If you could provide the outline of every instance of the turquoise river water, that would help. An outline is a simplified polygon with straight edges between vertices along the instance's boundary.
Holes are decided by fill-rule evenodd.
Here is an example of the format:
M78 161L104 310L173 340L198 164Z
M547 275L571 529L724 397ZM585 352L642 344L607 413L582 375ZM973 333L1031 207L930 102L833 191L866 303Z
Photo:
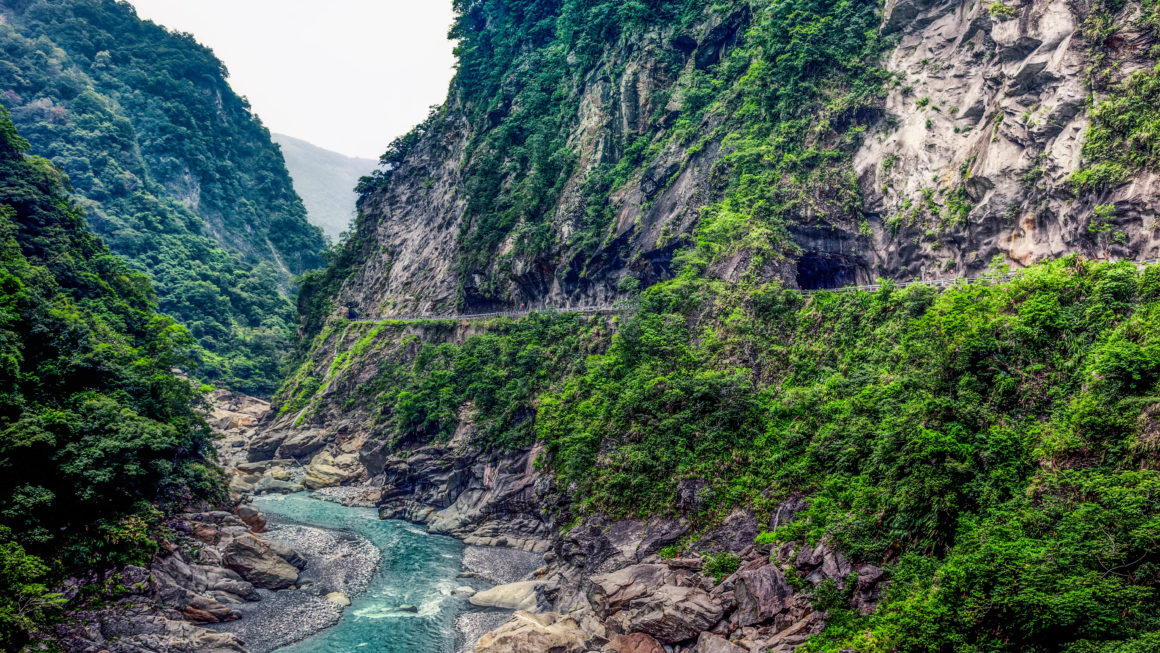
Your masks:
M392 653L454 653L456 646L455 617L467 607L467 599L452 595L452 589L467 583L455 577L462 569L463 544L454 538L428 534L416 526L400 521L380 520L375 509L347 507L310 498L305 494L260 498L255 501L259 509L277 519L325 528L351 531L367 538L382 551L381 565L367 592L355 598L337 625L295 644L279 649L277 653L313 653L358 651ZM397 610L403 604L415 605L419 610L414 613Z

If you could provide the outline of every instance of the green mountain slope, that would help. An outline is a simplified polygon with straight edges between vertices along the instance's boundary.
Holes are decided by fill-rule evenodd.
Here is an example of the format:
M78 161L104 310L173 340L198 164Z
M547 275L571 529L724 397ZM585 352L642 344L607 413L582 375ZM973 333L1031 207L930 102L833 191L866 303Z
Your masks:
M323 239L318 229L308 224L306 214L267 130L227 85L224 65L191 38L138 19L130 4L113 0L73 0L50 2L37 0L4 4L5 25L0 25L0 95L35 151L64 169L89 213L92 226L114 250L155 282L161 309L188 327L204 350L198 360L198 375L250 392L265 393L271 390L294 319L288 292L292 277L320 264Z
M285 437L342 423L360 423L371 476L385 451L406 459L415 445L470 438L489 455L512 448L543 450L536 467L552 475L556 492L535 502L571 548L570 530L593 518L688 518L694 525L672 554L711 551L700 539L736 511L750 514L785 577L829 622L805 644L805 651L1049 651L1126 653L1156 649L1160 625L1160 266L1115 260L1156 258L1156 119L1160 3L1147 1L949 3L859 0L606 1L457 0L458 68L447 102L382 157L385 168L363 183L358 227L326 272L312 275L299 302L308 326L304 362L276 397ZM639 311L602 320L533 317L456 325L352 322L346 318L544 304L562 307L635 298ZM887 571L890 587L867 615L851 602L856 578L812 582L793 562L829 548ZM898 287L888 279L949 279L966 274L985 277L972 285ZM879 279L880 290L831 293L824 289ZM771 519L781 506L804 507L793 521ZM575 547L579 565L595 550ZM722 627L736 637L743 620Z
M179 353L191 343L189 332L155 310L156 297L147 279L127 265L86 229L83 209L69 197L66 178L48 160L24 155L29 144L18 136L6 113L0 114L0 646L15 651L30 627L55 605L43 585L75 573L146 561L157 549L165 514L201 500L221 500L225 494L220 472L206 461L213 455L210 430L196 408L194 387L170 371L184 362Z
M338 241L341 234L350 230L355 215L357 195L354 190L360 178L370 174L378 165L377 161L350 157L321 148L303 140L280 134L272 134L273 141L280 147L296 190L303 200L310 222L322 229L324 233L334 241Z

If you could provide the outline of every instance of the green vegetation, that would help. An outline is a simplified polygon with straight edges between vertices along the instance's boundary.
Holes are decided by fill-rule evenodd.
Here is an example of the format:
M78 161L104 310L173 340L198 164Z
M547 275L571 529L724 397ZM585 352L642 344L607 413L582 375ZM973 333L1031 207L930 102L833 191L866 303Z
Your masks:
M609 339L609 318L564 314L535 314L517 321L498 319L485 324L483 333L472 335L459 344L445 341L456 324L439 321L420 325L399 323L332 325L315 339L311 354L275 398L275 408L281 412L296 412L308 407L320 388L335 378L339 369L359 361L374 361L375 376L352 391L351 402L366 402L374 421L386 425L396 443L448 441L461 422L460 407L470 407L469 419L486 444L502 448L530 445L534 438L533 424L538 396L560 379L575 376L584 369L588 355L603 351ZM314 366L318 352L335 346L340 351L323 373Z
M698 268L741 249L750 253L750 270L761 270L765 263L794 255L796 248L785 230L789 223L807 221L806 215L824 215L829 221L859 224L860 191L849 160L867 125L878 118L886 73L876 64L880 50L878 3L868 0L850 0L836 3L817 0L796 0L763 5L757 11L743 41L714 71L718 84L727 89L709 111L727 117L720 135L725 155L715 170L727 182L723 197L704 210L695 247L685 260Z
M1010 6L999 0L995 0L988 5L988 11L991 16L996 18L1001 21L1009 20L1018 16L1018 10Z
M1028 269L1012 282L986 282L939 291L925 286L803 296L773 283L731 284L701 277L691 266L678 278L643 290L639 314L623 318L612 337L605 319L558 315L496 321L456 345L453 324L333 323L318 338L319 349L340 352L327 363L305 368L296 387L306 408L319 387L356 358L379 366L375 379L350 390L350 403L365 403L398 447L449 439L466 418L495 447L527 446L532 429L547 451L541 460L568 490L575 511L635 517L676 511L678 482L697 477L709 483L699 521L706 524L741 504L767 511L789 494L806 492L810 505L803 517L761 537L762 542L831 540L854 559L886 566L894 581L878 612L866 617L844 609L838 589L817 595L833 616L829 629L809 645L816 651L1147 650L1148 633L1160 630L1156 517L1160 512L1160 431L1160 265L1139 271L1131 264L1089 263L1073 257ZM736 568L728 556L708 560L705 571L719 580Z
M1137 71L1117 85L1108 84L1118 66L1113 55L1118 49L1114 39L1122 27L1114 15L1125 7L1125 0L1096 0L1081 26L1081 31L1088 45L1089 77L1088 82L1093 92L1103 91L1107 95L1098 101L1093 93L1091 100L1096 106L1091 112L1092 124L1086 135L1082 152L1084 159L1083 163L1070 179L1075 194L1097 192L1123 184L1134 174L1144 170L1160 170L1160 150L1156 145L1160 136L1160 122L1154 108L1160 97L1160 62L1153 69ZM1154 38L1160 38L1160 2L1146 0L1141 3L1135 26ZM1153 59L1160 59L1160 49L1154 48L1149 53Z
M1097 191L1118 185L1128 180L1132 174L1144 170L1160 170L1160 149L1156 145L1160 140L1160 117L1154 109L1160 100L1160 65L1153 69L1134 73L1121 85L1110 89L1108 97L1092 111L1092 125L1088 130L1082 152L1087 164L1074 174L1071 181L1076 192Z
M1054 650L1067 641L1122 639L1155 629L1160 600L1154 585L1160 559L1154 528L1160 500L1154 427L1160 366L1160 266L1139 273L1129 264L1093 264L1072 258L1028 270L1012 283L969 285L939 293L927 287L816 295L810 301L774 285L733 286L687 274L644 291L641 312L621 326L607 354L590 359L586 372L542 398L535 425L555 470L588 508L620 516L674 511L677 482L688 477L710 481L708 515L735 505L765 506L794 491L811 493L809 513L766 538L777 541L832 539L854 558L892 566L899 580L887 604L873 618L850 618L848 627L833 627L823 649L875 650ZM868 631L874 646L856 645Z
M451 35L458 38L459 73L452 85L475 135L468 148L463 184L468 212L459 239L462 279L510 268L512 259L563 256L579 263L606 243L614 212L611 193L638 177L665 151L684 150L689 157L711 142L722 143L722 156L712 170L722 189L705 210L695 250L697 260L707 263L742 248L753 253L752 267L794 253L784 224L809 213L857 224L858 188L849 158L867 125L877 118L887 75L876 63L880 51L878 3L873 0L850 0L838 3L809 0L763 3L735 0L710 4L688 0L534 2L529 0L457 0L458 19ZM566 242L558 234L556 210L566 181L576 173L577 152L569 144L583 87L578 80L602 65L605 53L656 28L676 25L678 34L714 20L737 26L736 40L697 66L685 66L689 56L672 45L660 58L661 76L675 79L671 89L658 89L637 132L616 135L605 158L582 179L583 211L568 217L571 228ZM392 145L381 161L388 167L401 165L423 136L439 129L447 115L436 110L424 124ZM364 179L359 192L370 193L393 177L389 170ZM505 282L492 280L478 289L485 299L501 295ZM613 87L619 86L626 70L621 66L607 69ZM671 182L679 168L657 181L662 187ZM502 256L496 253L509 240L513 247Z
M45 588L75 572L103 574L108 568L147 561L156 550L166 513L197 502L224 500L224 479L207 460L212 456L211 432L195 406L199 396L195 387L169 370L184 362L180 354L193 342L188 332L154 309L156 299L147 279L116 257L86 227L81 208L67 195L67 178L47 160L24 155L28 147L6 115L0 115L0 543L0 641L8 651L19 647L60 601Z
M737 571L740 565L740 558L731 552L724 551L718 553L706 555L704 559L703 572L708 575L713 577L715 584L719 584L723 579Z
M31 143L33 152L51 159L68 174L89 215L91 225L118 255L149 276L158 292L161 310L189 328L200 346L189 370L200 378L257 394L272 393L295 326L293 302L286 295L292 276L321 265L321 232L310 226L268 132L227 84L223 64L188 35L170 33L155 24L138 20L130 4L113 0L35 0L15 4L8 24L0 26L0 100L11 108L14 122Z

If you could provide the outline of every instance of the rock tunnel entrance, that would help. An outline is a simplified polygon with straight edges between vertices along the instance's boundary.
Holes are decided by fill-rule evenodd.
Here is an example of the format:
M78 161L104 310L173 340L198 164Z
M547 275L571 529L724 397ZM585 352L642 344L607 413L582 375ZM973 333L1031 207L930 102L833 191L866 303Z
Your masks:
M800 289L805 290L813 290L835 288L856 284L858 265L852 257L841 254L822 252L806 252L798 259L797 268L797 282Z

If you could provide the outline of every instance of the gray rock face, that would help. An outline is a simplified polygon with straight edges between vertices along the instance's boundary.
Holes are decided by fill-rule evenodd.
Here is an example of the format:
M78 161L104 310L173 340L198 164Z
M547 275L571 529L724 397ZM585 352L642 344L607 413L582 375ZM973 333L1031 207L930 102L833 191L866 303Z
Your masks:
M663 643L675 643L695 637L700 632L709 629L722 618L725 609L701 586L705 578L691 571L682 569L674 570L663 564L639 564L610 573L592 577L587 595L595 614L623 633L643 632Z
M793 594L793 589L789 586L780 570L774 565L766 565L757 569L738 572L734 581L734 594L737 604L737 621L740 626L748 626L770 619L789 607Z
M429 531L459 537L469 544L484 546L504 546L537 552L546 552L551 530L537 506L542 503L546 488L540 483L541 473L532 466L539 449L497 454L467 450L459 453L440 447L425 447L414 452L405 459L393 458L386 461L380 510L382 518L400 518L428 524Z
M720 635L708 632L702 632L698 637L696 644L690 653L748 653L748 649L739 646L729 641Z
M299 569L287 562L267 543L254 536L247 535L233 539L223 552L222 561L230 569L235 571L248 581L257 587L274 590L290 588L298 581Z
M712 627L722 618L724 611L721 605L717 603L702 588L671 585L662 585L649 594L647 601L641 602L638 607L631 607L613 615L611 621L625 632L643 632L663 643L671 644L687 640Z
M1084 6L1047 0L1006 3L1018 13L1010 18L993 14L987 1L970 5L932 0L888 0L882 30L899 34L900 42L886 65L906 81L891 91L884 106L889 119L870 129L855 159L872 236L860 247L867 266L897 279L954 277L979 274L997 255L1015 268L1075 251L1093 257L1155 258L1160 251L1160 235L1145 224L1160 206L1157 176L1144 173L1125 186L1075 201L1068 179L1077 168L1088 123L1086 70L1091 64L1079 26ZM1115 204L1115 224L1127 237L1120 243L1102 241L1088 229L1095 204ZM942 207L959 188L965 190L969 213L954 225L944 209L921 208L927 197ZM1122 78L1145 65L1144 50L1123 48L1118 53L1114 78ZM1124 20L1122 35L1131 42L1137 29Z
M293 433L281 442L277 449L278 454L282 457L299 459L310 455L321 449L330 439L330 433L322 429L309 429Z
M627 635L615 635L603 649L603 653L664 653L664 648L656 639L644 633L634 633Z
M753 545L755 539L759 532L756 516L752 510L736 510L727 516L721 526L706 533L699 539L699 545L703 551L717 552L723 550L738 553Z
M144 609L130 609L124 611L106 612L93 616L99 625L96 632L90 633L101 648L92 649L118 653L245 653L242 642L232 635L216 633L196 626L189 622L150 613Z

